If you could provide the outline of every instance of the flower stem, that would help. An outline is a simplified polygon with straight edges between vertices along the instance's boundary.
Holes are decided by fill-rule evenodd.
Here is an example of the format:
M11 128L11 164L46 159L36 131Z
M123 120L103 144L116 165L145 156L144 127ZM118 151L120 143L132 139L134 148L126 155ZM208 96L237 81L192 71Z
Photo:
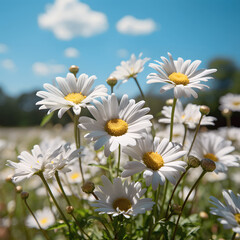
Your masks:
M75 139L76 149L79 149L81 145L80 133L80 129L78 127L78 123L79 117L78 115L74 115L74 135ZM81 158L79 155L79 165L82 178L82 179L83 185L85 181L83 173L82 164Z
M166 198L167 190L169 182L170 181L166 180L165 188L164 191L162 203L161 208L160 217L163 211Z
M70 203L70 201L67 196L62 185L61 180L60 180L58 171L56 171L55 176L58 184L63 195L69 206L73 205Z
M69 233L70 231L70 225L67 219L62 211L55 198L50 188L49 187L47 182L44 177L42 172L38 173L38 174L45 186L48 192L57 208L62 217L64 221L68 227L69 229Z
M232 236L231 240L235 240L236 234L236 232L234 232Z
M183 172L181 176L175 186L173 190L170 198L168 204L165 216L166 219L170 217L167 217L169 209L171 205L171 202L173 198L175 192L179 184L187 172L190 168L189 166L188 166L185 171L186 172Z
M195 187L198 185L201 179L206 173L206 171L203 171L192 187L189 192L181 208L181 211L178 217L174 231L172 239L173 240L175 239L176 232L178 227L179 222L185 206L187 202L187 201Z
M29 211L35 220L39 228L40 229L44 236L47 240L51 240L50 239L45 231L46 230L43 230L36 217L28 204L26 199L24 199L24 202Z
M114 88L112 85L111 87L111 94L115 92L113 90Z
M133 77L133 78L135 81L137 85L141 95L144 101L146 102L145 99L145 97L139 83L136 77Z
M174 97L173 102L171 116L170 131L170 135L169 140L171 143L173 135L173 130L174 118L174 114L177 100L178 99Z
M200 127L201 121L204 115L202 114L200 118L199 122L196 128L195 134L192 142L188 152L187 157L190 155L191 151L193 146L198 132Z
M120 161L121 155L121 145L119 145L118 159L117 168L117 178L119 175Z
M188 129L187 124L183 124L184 126L184 138L183 136L182 146L184 147L187 134Z

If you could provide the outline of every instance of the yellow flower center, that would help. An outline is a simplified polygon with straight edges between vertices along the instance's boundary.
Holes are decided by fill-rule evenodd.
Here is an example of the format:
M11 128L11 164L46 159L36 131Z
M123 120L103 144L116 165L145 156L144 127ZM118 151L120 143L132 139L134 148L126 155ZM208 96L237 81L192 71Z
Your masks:
M119 208L119 210L127 212L125 211L128 211L132 206L132 205L129 199L125 198L120 198L116 199L113 203L113 208L115 209Z
M212 161L217 162L218 160L218 159L215 155L211 153L208 153L204 155L204 159L205 158L212 160Z
M105 126L105 130L109 135L114 136L119 136L123 135L127 132L128 128L128 125L124 120L120 119L112 119L108 121Z
M40 223L41 224L46 224L48 219L47 218L43 218L39 221Z
M232 104L235 106L239 106L240 105L240 101L234 101Z
M185 85L189 84L189 80L187 76L185 74L173 72L173 73L169 75L169 79L177 85L181 85L179 84Z
M153 170L157 170L161 168L164 164L164 162L162 156L156 152L148 152L143 155L143 160L146 166L151 169Z
M234 215L235 219L239 225L240 223L240 213L238 213Z
M64 98L65 100L73 102L76 104L78 104L82 102L86 97L87 96L82 95L81 91L80 93L70 93L66 96Z
M78 178L79 176L80 178L80 174L78 173L74 173L69 177L73 180L74 180Z

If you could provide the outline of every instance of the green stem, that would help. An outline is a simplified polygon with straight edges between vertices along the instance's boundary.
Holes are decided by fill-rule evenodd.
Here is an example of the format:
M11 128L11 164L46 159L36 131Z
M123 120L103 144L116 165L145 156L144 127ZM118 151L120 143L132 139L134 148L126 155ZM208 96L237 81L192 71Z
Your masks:
M161 210L160 215L161 216L163 211L166 198L167 190L169 182L170 181L166 180L165 188L164 191L163 198L161 206L161 209L160 212Z
M231 126L231 116L227 116L226 119L227 123L227 127L230 128Z
M234 232L232 236L231 240L235 240L236 234L236 232Z
M144 101L146 102L145 99L145 97L139 83L136 77L133 77L133 78L135 81L137 85L141 95Z
M117 170L117 178L119 175L120 161L121 155L121 145L119 145L119 150L118 157Z
M78 115L74 115L74 135L75 139L76 149L79 149L81 145L80 133L80 129L78 127L78 123L79 117ZM82 179L83 185L85 181L83 173L82 164L81 158L79 155L79 165L82 178Z
M112 85L111 87L111 94L115 92L113 90L114 88Z
M27 202L25 198L24 201L24 202L29 211L35 220L39 228L43 234L46 239L49 240L50 240L50 239L47 234L42 228L33 212Z
M56 179L62 193L65 199L69 206L73 205L71 204L70 201L67 196L62 185L61 180L60 180L58 171L56 171L55 176Z
M167 218L168 212L171 205L171 202L173 198L175 192L179 184L187 172L190 168L191 167L187 166L186 171L182 173L182 174L175 186L173 190L170 198L168 204L165 216L165 218Z
M183 148L184 147L187 134L187 130L188 130L187 124L183 124L184 126L184 135L182 143Z
M50 188L49 187L47 182L44 177L42 172L39 172L38 174L45 186L48 192L57 208L62 217L64 221L68 227L69 229L69 233L70 231L70 226L68 221L61 209L56 200Z
M174 114L177 100L178 99L174 97L173 102L171 116L170 130L170 134L169 141L171 142L172 141L173 133L174 118Z
M179 222L185 206L187 202L187 201L195 187L198 185L201 179L206 173L206 171L203 171L199 177L196 181L195 183L190 190L181 208L181 211L178 217L174 231L172 239L173 240L175 239L176 232L178 227Z
M187 158L190 154L193 146L198 132L200 127L201 121L204 115L202 114L199 121L198 125L197 125L194 137L189 150L187 156Z

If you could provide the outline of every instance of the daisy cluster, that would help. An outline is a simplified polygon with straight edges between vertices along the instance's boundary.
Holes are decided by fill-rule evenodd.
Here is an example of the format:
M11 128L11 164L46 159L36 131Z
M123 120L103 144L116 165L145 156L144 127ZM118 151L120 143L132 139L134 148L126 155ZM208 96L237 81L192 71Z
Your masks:
M183 104L190 97L198 98L197 90L208 88L207 81L214 78L210 75L216 73L217 69L198 69L201 61L184 60L180 57L175 61L169 52L168 58L162 57L149 65L155 72L147 75L147 84L160 84L160 93L167 92L173 96L159 112L160 118L156 119L151 112L150 103L146 101L137 77L151 58L143 58L141 53L138 58L132 53L130 60L124 61L110 74L112 81L107 81L111 88L111 95L103 84L93 87L97 78L83 73L77 77L78 67L72 66L66 78L56 77L56 84L44 84L45 90L37 92L37 96L41 98L36 104L40 110L47 110L47 114L57 112L59 118L67 114L73 122L70 126L75 142L67 142L59 137L55 138L45 137L38 145L34 145L31 152L23 151L17 157L18 161L7 160L7 165L15 170L10 179L14 185L31 178L30 184L23 186L31 190L36 189L35 193L40 198L48 198L48 194L57 208L43 206L26 219L26 225L31 228L40 228L46 234L45 230L56 223L56 229L64 227L63 233L71 239L99 239L98 231L102 229L96 225L94 229L85 231L81 226L88 225L78 220L84 217L79 209L75 213L80 215L76 218L72 202L77 203L77 208L94 215L99 213L101 217L95 216L105 230L105 235L101 235L102 239L120 239L120 234L130 234L129 218L136 219L136 224L131 220L131 230L134 226L136 231L148 227L147 233L142 232L138 239L159 239L163 236L162 223L165 227L168 235L175 239L179 233L177 229L187 201L195 202L199 193L197 187L201 180L210 183L227 179L229 168L237 169L240 165L238 152L240 144L239 129L231 126L213 131L207 129L207 126L214 126L217 119L209 115L210 109L206 106L202 106L191 103ZM239 195L235 195L230 191L223 191L226 206L212 196L211 201L217 208L211 208L210 214L221 216L219 220L225 228L231 228L235 233L240 233L240 208ZM128 94L118 97L115 82L126 83L132 79L136 82L143 100L129 99ZM220 111L240 111L240 96L229 94L220 98ZM63 199L67 205L66 211L70 217L66 217L62 210ZM174 230L168 228L166 223L171 220L174 225ZM0 152L4 149L6 143L0 141ZM63 226L57 225L56 218L64 222ZM22 195L25 203L28 195ZM83 114L83 107L88 114ZM227 114L228 122L231 115ZM111 217L105 219L106 214ZM78 226L78 230L72 230Z

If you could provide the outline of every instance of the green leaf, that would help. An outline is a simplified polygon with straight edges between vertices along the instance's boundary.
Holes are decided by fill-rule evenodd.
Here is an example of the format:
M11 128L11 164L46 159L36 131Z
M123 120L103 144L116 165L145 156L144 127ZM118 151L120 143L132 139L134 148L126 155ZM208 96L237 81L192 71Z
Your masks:
M54 113L55 112L51 112L50 114L44 116L40 124L41 127L45 126L51 119L53 117Z
M48 230L60 229L61 228L67 227L68 226L64 223L59 223L61 224L58 223L48 228Z

